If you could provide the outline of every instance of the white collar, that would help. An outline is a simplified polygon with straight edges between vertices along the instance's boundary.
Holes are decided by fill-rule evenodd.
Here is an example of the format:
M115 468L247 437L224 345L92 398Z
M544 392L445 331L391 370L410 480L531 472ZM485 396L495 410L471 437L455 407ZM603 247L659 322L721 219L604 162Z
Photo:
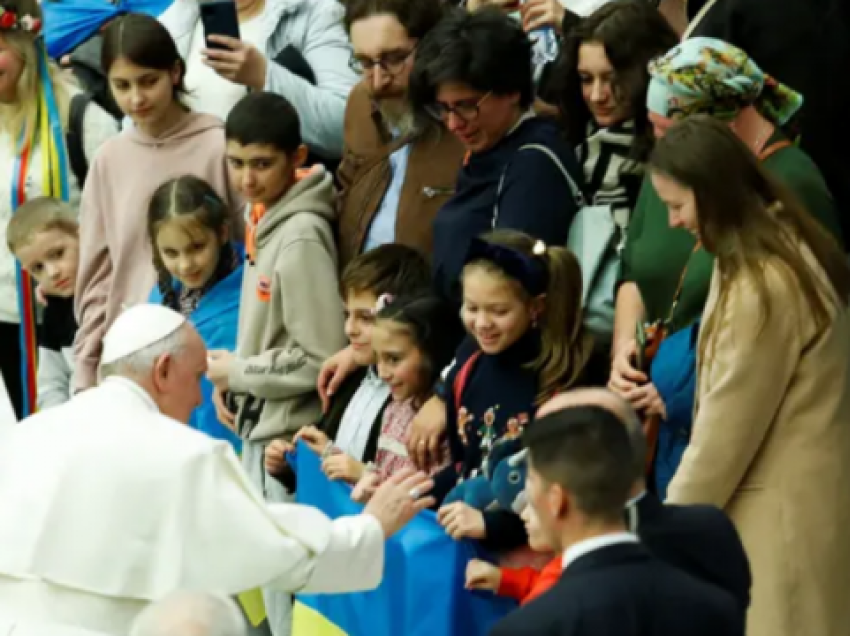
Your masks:
M562 559L562 568L565 569L574 561L583 556L590 553L613 545L631 543L638 543L638 539L635 535L628 532L618 532L590 538L574 544L569 547L564 551Z
M99 386L105 388L112 388L125 391L132 394L136 398L146 407L154 412L161 413L159 408L148 392L143 389L140 385L126 377L116 376L110 376L101 381Z
M639 494L631 499L626 503L626 509L630 508L638 503L647 495L647 491L645 490Z

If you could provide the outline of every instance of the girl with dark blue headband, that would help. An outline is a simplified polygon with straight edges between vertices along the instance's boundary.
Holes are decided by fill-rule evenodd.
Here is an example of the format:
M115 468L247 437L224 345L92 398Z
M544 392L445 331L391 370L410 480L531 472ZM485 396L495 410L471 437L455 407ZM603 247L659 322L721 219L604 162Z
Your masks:
M513 511L495 510L472 500L458 484L481 476L490 458L494 462L520 449L519 435L532 422L537 407L558 391L586 383L593 342L583 325L581 269L575 257L565 248L548 246L518 232L502 230L472 241L461 277L463 292L462 319L469 336L457 353L455 363L446 376L444 396L447 410L447 434L452 452L452 465L437 475L435 494L445 500L437 516L451 537L483 540L490 549L503 550L525 545L526 535L522 521Z

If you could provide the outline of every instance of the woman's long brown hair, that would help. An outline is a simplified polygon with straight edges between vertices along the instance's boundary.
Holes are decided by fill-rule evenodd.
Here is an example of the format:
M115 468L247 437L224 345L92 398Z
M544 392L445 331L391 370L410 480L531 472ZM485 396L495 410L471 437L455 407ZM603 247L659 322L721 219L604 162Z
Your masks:
M796 289L803 311L811 312L818 335L828 329L835 306L846 307L850 299L850 267L846 256L833 237L803 206L797 198L768 174L752 151L724 124L709 116L692 116L674 126L656 145L649 162L651 172L663 175L694 192L697 210L699 236L705 249L717 258L720 276L718 308L705 322L699 352L701 359L709 352L733 284L745 280L752 283L758 296L760 333L772 312L784 309L771 306L766 271L767 267L779 274L790 289ZM825 280L812 266L807 251L825 275Z

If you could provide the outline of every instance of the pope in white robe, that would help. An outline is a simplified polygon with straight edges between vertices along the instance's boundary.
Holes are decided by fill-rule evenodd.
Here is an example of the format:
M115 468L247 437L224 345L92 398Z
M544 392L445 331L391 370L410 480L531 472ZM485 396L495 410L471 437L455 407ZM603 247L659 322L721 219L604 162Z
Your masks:
M267 505L249 482L231 448L179 423L165 411L184 421L198 400L196 383L206 367L206 353L196 332L175 312L146 304L129 310L118 319L104 341L104 362L121 360L140 352L142 362L155 360L134 379L114 374L64 405L35 415L0 434L0 633L6 636L3 626L30 621L125 636L133 619L148 603L178 589L210 590L231 595L266 585L289 591L338 593L375 588L382 578L385 538L429 503L418 495L430 486L420 474L390 485L371 512L332 521L316 509L292 504Z

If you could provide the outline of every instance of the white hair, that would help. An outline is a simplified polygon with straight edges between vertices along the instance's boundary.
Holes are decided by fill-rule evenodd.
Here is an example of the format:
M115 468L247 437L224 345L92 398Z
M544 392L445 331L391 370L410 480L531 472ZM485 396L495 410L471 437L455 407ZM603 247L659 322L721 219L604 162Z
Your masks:
M225 595L197 592L182 591L173 593L145 608L136 618L131 628L130 636L248 636L247 625L239 608L233 600Z
M172 333L157 341L137 351L106 364L100 365L100 377L104 379L111 376L133 376L146 375L151 371L158 360L164 355L176 356L183 352L186 347L190 324L186 323Z

